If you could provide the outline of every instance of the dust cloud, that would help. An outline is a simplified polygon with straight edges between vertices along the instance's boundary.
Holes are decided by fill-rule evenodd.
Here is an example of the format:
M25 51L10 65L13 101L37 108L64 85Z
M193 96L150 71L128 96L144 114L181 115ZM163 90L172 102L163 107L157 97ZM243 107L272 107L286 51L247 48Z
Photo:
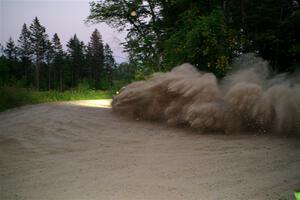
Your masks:
M300 89L299 76L287 74L275 74L270 68L267 62L253 54L245 54L235 60L232 65L232 69L230 73L220 81L211 73L198 71L195 67L189 64L183 64L174 68L171 72L163 73L155 73L147 81L141 81L130 84L121 90L119 94L113 99L112 106L114 111L130 115L135 118L167 122L168 124L194 128L206 131L212 131L230 133L245 131L250 131L267 132L287 134L300 134Z

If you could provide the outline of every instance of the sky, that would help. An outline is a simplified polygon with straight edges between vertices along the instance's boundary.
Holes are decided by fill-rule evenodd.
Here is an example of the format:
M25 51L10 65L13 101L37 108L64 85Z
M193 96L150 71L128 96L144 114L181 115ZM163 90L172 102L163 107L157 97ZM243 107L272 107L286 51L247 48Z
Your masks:
M4 47L10 36L16 42L20 34L22 26L25 22L29 27L36 15L39 19L41 24L46 27L46 30L51 39L54 33L58 34L65 49L67 41L76 33L79 39L83 41L87 44L94 29L97 28L100 32L103 38L104 43L108 43L114 53L115 59L119 63L127 61L127 54L123 52L124 49L120 43L125 41L126 32L118 32L117 30L110 28L106 23L96 24L87 24L84 22L89 14L89 2L93 0L0 0L0 42Z

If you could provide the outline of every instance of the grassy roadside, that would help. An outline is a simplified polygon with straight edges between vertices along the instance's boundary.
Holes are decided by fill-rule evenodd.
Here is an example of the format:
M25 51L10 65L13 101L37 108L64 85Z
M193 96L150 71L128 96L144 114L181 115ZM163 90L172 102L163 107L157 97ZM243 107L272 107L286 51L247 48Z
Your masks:
M105 99L112 98L113 93L109 91L99 91L84 89L78 89L70 90L62 92L56 91L37 91L29 89L22 88L16 87L10 87L6 86L4 87L0 87L0 112L11 108L29 104L34 104L47 102L64 101L76 100L99 99Z

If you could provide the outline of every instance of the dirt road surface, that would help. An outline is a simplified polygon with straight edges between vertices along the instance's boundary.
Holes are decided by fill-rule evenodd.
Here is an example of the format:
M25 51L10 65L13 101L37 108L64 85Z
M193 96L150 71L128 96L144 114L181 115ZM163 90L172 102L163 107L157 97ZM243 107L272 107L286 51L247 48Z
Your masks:
M200 134L190 130L169 127L163 124L133 120L113 113L107 101L77 101L71 102L53 103L27 106L7 111L0 114L0 200L136 200L234 200L238 199L245 200L256 199L267 200L294 199L293 193L296 189L300 189L300 140L251 134L245 135Z

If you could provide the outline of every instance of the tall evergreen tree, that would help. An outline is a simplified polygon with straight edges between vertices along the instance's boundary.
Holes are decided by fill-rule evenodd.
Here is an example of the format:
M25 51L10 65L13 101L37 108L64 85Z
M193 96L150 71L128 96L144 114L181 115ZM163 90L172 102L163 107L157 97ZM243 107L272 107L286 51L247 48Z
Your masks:
M81 76L82 68L84 65L85 58L84 55L84 43L79 40L76 34L69 40L69 41L67 44L68 50L68 54L70 66L71 76L71 87L75 87L78 83L79 80Z
M57 76L55 75L58 74L59 78L59 90L61 91L63 90L64 72L64 54L62 46L59 38L56 32L53 36L52 40L54 56L53 62L54 70L55 68L54 81L55 81Z
M45 55L47 51L48 43L48 35L46 34L46 30L44 26L41 25L37 17L35 17L35 18L30 26L30 32L31 48L33 55L35 59L35 75L36 87L38 91L40 87L40 69L41 65L45 58Z
M22 27L21 33L18 40L18 54L20 57L20 59L25 61L30 60L31 54L32 54L31 49L30 32L28 29L26 24L24 23Z
M87 52L87 56L89 68L89 74L90 80L92 80L94 88L97 89L101 88L100 82L103 75L104 61L104 53L102 37L100 33L97 29L95 29L92 34L90 38L90 42L88 43Z
M112 83L113 75L113 71L116 67L116 63L114 57L113 58L113 53L109 45L107 44L105 44L104 51L104 73L108 80L111 85Z
M5 47L4 52L8 60L9 59L11 62L15 62L17 59L17 48L12 38L10 37L6 45L6 49Z
M28 29L26 24L24 23L22 27L21 33L18 40L18 55L21 61L21 65L23 69L23 75L25 79L26 84L27 83L29 78L28 79L29 73L29 68L31 64L31 56L32 52L31 49L30 32Z
M8 76L11 80L11 78L15 78L18 72L16 68L17 60L17 48L11 36L6 44L6 48L5 46L4 52L8 62Z
M2 44L0 42L0 56L2 56L4 52L4 48Z
M52 63L54 58L54 53L53 46L50 40L48 39L47 38L46 45L45 60L47 65L48 71L48 90L50 90L51 89L53 84L52 85L53 81L52 78L54 71Z

